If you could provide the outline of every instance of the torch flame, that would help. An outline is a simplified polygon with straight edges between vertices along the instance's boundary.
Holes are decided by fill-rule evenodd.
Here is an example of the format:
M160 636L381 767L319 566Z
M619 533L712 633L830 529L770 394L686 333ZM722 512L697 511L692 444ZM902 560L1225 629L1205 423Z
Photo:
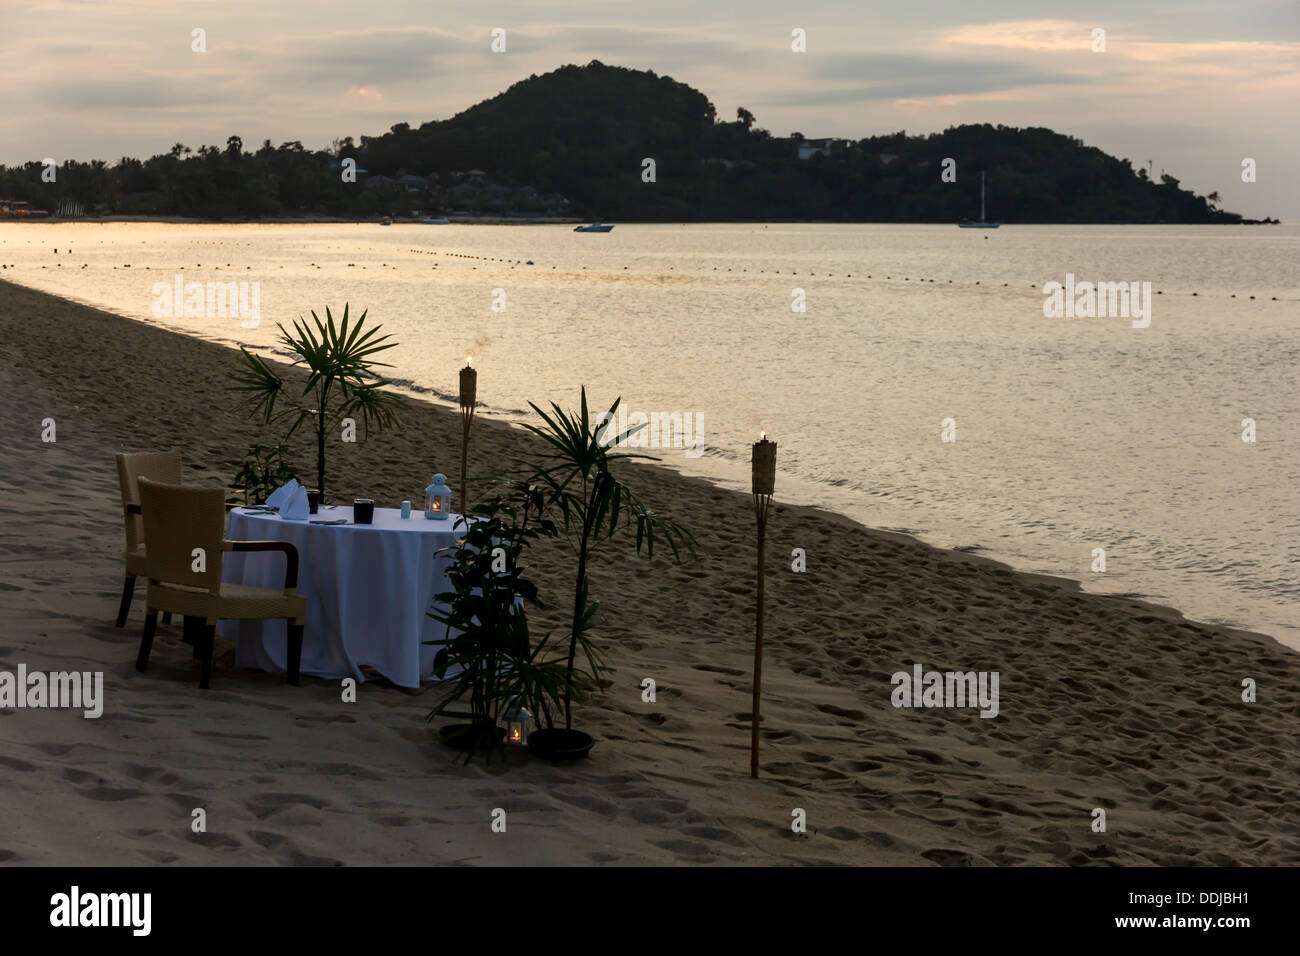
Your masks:
M467 355L466 362L467 367L472 367L473 356L472 355Z
M766 431L761 429L760 434L760 439L761 441L766 440Z

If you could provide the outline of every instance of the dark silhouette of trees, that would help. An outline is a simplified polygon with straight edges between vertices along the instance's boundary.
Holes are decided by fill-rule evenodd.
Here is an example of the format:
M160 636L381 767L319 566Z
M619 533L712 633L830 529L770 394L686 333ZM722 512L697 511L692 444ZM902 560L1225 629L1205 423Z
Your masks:
M445 120L395 125L382 135L338 138L324 150L309 150L296 140L247 152L239 135L228 136L224 147L175 144L168 152L142 160L124 157L111 167L100 161L63 163L56 183L42 183L39 162L0 168L0 198L20 199L51 211L64 198L113 213L231 219L294 216L364 217L461 209L536 214L544 210L534 196L561 194L569 200L568 214L613 220L716 220L793 219L948 222L979 216L979 171L986 172L989 217L1005 222L1238 222L1241 217L1218 209L1219 196L1197 197L1166 172L1155 184L1145 170L1053 130L974 124L911 137L904 131L830 143L829 151L798 159L802 132L779 138L755 126L755 114L740 106L734 122L721 121L705 95L668 77L594 62L524 79L500 94ZM426 186L367 187L364 172L349 184L340 173L347 158L369 174L397 179L407 172L428 181ZM940 177L945 157L957 162L957 182L945 184ZM656 162L656 182L640 179L645 157ZM485 181L465 175L471 170L485 170Z

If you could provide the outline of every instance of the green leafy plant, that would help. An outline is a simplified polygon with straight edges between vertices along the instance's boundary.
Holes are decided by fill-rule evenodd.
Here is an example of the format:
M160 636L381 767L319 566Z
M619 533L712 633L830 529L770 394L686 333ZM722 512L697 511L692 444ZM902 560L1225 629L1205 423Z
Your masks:
M481 749L487 761L503 746L496 726L504 706L513 699L540 716L558 708L572 676L561 660L548 658L549 633L534 646L524 602L542 608L536 584L527 576L521 559L534 540L558 534L555 523L546 517L546 501L542 489L527 482L507 482L508 491L476 504L463 536L455 546L441 550L453 559L448 574L452 589L435 595L444 605L428 615L448 627L444 639L425 643L438 646L432 672L441 681L454 669L448 692L428 716L430 720L440 716L468 718L471 724L458 730L468 763Z
M374 355L395 346L388 335L379 335L381 325L365 329L366 311L351 326L346 303L341 322L337 326L329 308L324 322L312 311L313 326L300 316L290 332L280 323L280 341L295 357L294 365L304 364L310 373L300 396L288 396L286 383L269 363L241 347L240 368L230 374L232 390L246 393L253 412L261 414L267 423L280 418L293 418L286 437L292 436L302 425L312 421L317 439L317 487L324 501L326 490L326 435L346 418L361 418L368 435L372 421L379 429L396 426L399 400L394 394L382 390L383 381L376 376L374 370L387 364L372 360ZM277 403L284 395L284 404L277 411Z
M256 444L250 446L232 484L232 493L227 499L228 503L248 505L264 502L273 490L298 477L296 470L287 463L286 456L288 450L286 446L279 444L268 446Z
M695 537L669 517L648 509L630 487L613 475L609 467L615 460L638 458L658 460L649 455L609 451L645 425L640 425L610 439L604 436L606 424L614 420L621 399L617 399L599 422L591 421L584 386L579 412L566 412L553 402L549 414L533 403L529 403L545 424L524 426L545 441L544 464L538 466L530 480L545 489L548 504L562 513L564 529L576 548L577 565L567 661L564 703L565 730L573 729L571 705L577 648L581 647L594 675L600 658L589 636L599 604L589 600L588 563L593 548L602 540L611 539L621 523L635 528L635 549L652 558L656 540L662 539L670 548L674 561L681 561L683 550L695 555Z

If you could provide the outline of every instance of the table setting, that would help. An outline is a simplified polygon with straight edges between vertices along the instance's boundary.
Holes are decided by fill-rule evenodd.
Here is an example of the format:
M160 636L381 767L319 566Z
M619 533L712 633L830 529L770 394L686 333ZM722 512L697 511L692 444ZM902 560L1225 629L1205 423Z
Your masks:
M446 628L427 616L436 606L434 595L447 589L447 571L452 558L439 552L454 545L465 530L450 508L452 491L439 473L425 490L423 511L413 511L408 500L399 508L376 507L373 500L359 497L350 505L320 505L318 494L292 480L270 494L264 504L234 508L229 512L228 540L276 540L294 543L300 558L298 591L308 600L301 673L327 679L353 678L360 682L376 672L403 687L417 687L430 677L437 647L424 642L444 639ZM285 648L284 621L221 621L220 634L236 643L236 666L283 672ZM228 553L223 562L223 581L262 588L283 583L283 558L272 554Z

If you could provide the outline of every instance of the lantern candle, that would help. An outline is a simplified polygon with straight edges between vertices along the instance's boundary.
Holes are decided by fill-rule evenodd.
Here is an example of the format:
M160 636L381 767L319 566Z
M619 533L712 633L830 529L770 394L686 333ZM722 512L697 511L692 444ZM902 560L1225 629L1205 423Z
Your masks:
M451 489L445 485L445 476L441 474L435 474L432 478L432 482L425 490L425 507L424 511L426 519L435 520L446 520L449 513Z
M759 768L760 709L763 634L765 610L765 533L774 487L777 444L767 439L765 431L760 431L760 440L752 445L752 492L754 499L757 528L757 579L754 672L752 688L751 751L751 776L757 779Z
M506 742L510 744L525 745L532 716L531 712L520 703L517 698L512 698L508 703L503 716L506 722Z

